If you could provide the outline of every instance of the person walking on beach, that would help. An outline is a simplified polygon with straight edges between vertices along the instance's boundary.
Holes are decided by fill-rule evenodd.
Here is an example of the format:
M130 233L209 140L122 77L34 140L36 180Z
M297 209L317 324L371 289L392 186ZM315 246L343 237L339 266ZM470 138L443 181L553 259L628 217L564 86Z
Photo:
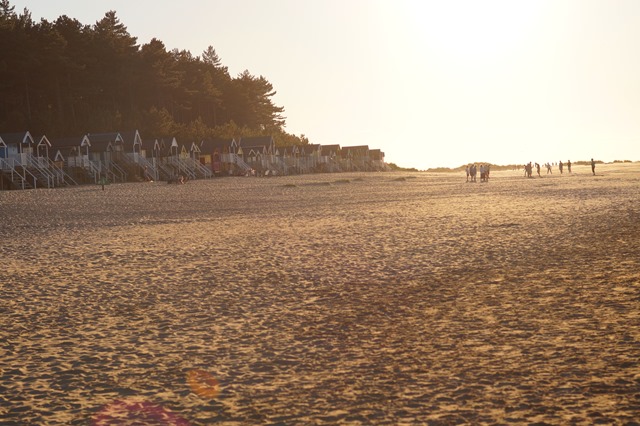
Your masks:
M559 171L562 175L563 173L563 165L562 161L559 161Z
M569 159L567 162L567 168L569 173L571 173L571 162Z
M540 164L536 162L535 165L537 173L538 176L541 177L540 172L540 168L541 170Z
M591 165L592 173L595 177L595 170L596 164L593 158L591 158Z
M533 167L531 162L529 162L526 166L526 175L528 178L532 178L532 171Z
M550 163L548 161L546 164L547 174L552 174L552 167Z

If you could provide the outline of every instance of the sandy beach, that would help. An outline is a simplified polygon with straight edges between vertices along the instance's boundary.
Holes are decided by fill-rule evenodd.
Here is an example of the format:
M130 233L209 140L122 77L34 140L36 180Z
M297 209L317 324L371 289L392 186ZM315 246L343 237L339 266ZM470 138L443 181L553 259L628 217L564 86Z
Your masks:
M309 175L267 178L221 178L170 185L160 182L83 186L68 188L0 192L0 295L0 425L105 425L110 424L267 425L574 424L639 424L640 411L640 163L598 165L594 177L589 167L574 165L573 172L526 179L520 171L492 172L490 183L466 183L464 173L374 173Z

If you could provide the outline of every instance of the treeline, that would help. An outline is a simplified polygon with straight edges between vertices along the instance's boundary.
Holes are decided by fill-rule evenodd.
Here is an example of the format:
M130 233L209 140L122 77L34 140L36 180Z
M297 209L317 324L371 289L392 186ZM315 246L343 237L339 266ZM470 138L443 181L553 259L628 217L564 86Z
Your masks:
M162 41L155 39L140 46L114 12L110 11L93 25L86 25L63 14L53 22L45 20L34 22L28 9L18 14L8 0L0 0L0 131L9 132L29 130L32 134L45 134L49 136L73 136L87 133L137 129L146 137L175 136L180 139L197 141L209 137L226 137L272 135L279 146L309 143L304 135L296 136L285 131L284 108L274 104L272 98L276 93L271 83L263 76L255 76L246 71L232 78L212 45L198 57L185 50L167 50Z

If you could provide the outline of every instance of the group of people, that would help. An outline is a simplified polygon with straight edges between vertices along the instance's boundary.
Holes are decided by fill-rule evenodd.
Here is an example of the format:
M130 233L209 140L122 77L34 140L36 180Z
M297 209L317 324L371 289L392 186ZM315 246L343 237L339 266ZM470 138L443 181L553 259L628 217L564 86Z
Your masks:
M532 173L533 167L531 162L530 162L526 164L524 168L525 172L525 177L529 177L530 178L532 177ZM535 163L535 166L538 176L540 176L540 167L539 163Z
M533 171L534 167L538 176L541 177L541 164L529 162L524 167L524 176L529 178L533 177ZM475 164L471 164L465 167L466 175L466 182L477 182L476 178L478 170L478 166ZM482 164L479 166L480 174L480 182L488 182L490 170L490 164ZM559 161L557 165L561 175L563 173L565 165L569 173L573 173L571 169L572 165L571 161L568 159L566 163ZM547 174L552 174L552 163L548 162L544 164ZM590 162L592 173L595 177L595 171L596 163L592 157ZM517 170L515 166L513 170ZM517 169L520 169L518 165Z
M539 163L534 163L534 165L530 162L524 166L525 172L525 177L532 177L532 171L535 166L538 177L541 177L540 170L541 168ZM568 173L572 173L571 169L572 165L571 161L567 160L566 164L561 161L558 162L558 167L560 174L563 174L564 167L566 166ZM548 162L545 165L548 174L552 174L552 164ZM595 175L595 168L596 164L593 158L591 158L591 166L592 174Z
M561 161L559 161L558 165L560 173L562 174L563 172L563 162ZM571 161L569 160L567 160L566 166L567 164L568 173L571 173Z
M475 163L470 165L466 166L466 172L467 182L477 182L476 178L478 170L478 167ZM480 182L488 182L489 178L490 170L490 166L482 164L479 166L480 174Z

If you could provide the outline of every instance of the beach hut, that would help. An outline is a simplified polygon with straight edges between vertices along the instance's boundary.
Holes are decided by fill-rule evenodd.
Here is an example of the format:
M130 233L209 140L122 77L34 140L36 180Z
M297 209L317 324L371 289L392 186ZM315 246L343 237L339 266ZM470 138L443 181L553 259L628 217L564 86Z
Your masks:
M342 171L340 164L340 153L341 149L339 144L330 144L328 145L321 145L319 149L320 150L319 165L319 170L325 172L338 172Z
M168 148L164 138L155 138L152 150L152 157L153 159L157 159L158 161L162 158L163 158L167 157L168 153Z
M159 148L161 153L165 149L167 150L161 159L160 164L164 175L164 171L168 172L170 175L168 179L174 179L180 176L189 179L196 179L198 171L196 169L194 161L190 156L190 152L184 144L179 144L176 138L173 137L167 141L162 140L160 143L163 147ZM154 145L155 150L158 145Z
M385 156L384 152L379 149L370 149L369 152L369 158L371 165L372 169L376 171L382 171L386 170L386 165L384 160Z
M321 144L306 144L300 146L300 150L303 161L303 168L304 172L310 172L318 170L319 161L321 152Z
M171 161L172 150L173 148L178 149L177 140L172 148L173 141L176 139L174 138L170 143L165 139L160 137L155 139L151 151L151 157L149 160L153 165L153 166L156 171L156 176L155 180L168 180L174 178L177 173L176 168L172 166Z
M33 139L36 141L35 150L33 157L34 166L53 183L53 186L72 185L76 185L79 183L68 173L67 173L63 158L59 158L55 161L56 153L51 142L46 135L42 135Z
M195 142L192 142L189 148L189 153L188 164L192 169L197 177L205 178L209 178L213 176L213 171L210 166L205 166L201 161L201 153L202 155L200 144Z
M2 149L0 149L0 158L11 160L18 165L27 165L28 160L27 157L33 154L33 151L35 143L33 138L29 130L24 132L10 133L0 134L0 139L2 139Z
M140 134L138 130L119 132L123 142L124 151L119 158L119 163L126 169L131 180L158 180L160 176L156 162L147 158L147 153Z
M199 145L194 142L192 142L189 148L189 153L191 158L199 162L200 162L200 158L201 150Z
M274 139L270 136L259 136L255 137L242 137L239 142L239 148L238 155L253 169L260 173L268 171L272 173L277 169L280 173L284 173L280 164L276 160Z
M296 159L294 156L293 151L298 148L295 146L291 146L287 147L276 147L275 155L278 160L282 163L285 171L284 174L298 173L294 166Z
M184 144L180 146L180 153L179 155L180 159L186 159L190 158L190 154L185 145Z
M10 179L7 175L6 177L4 168L5 160L8 156L8 147L0 135L0 190L9 189L12 184Z
M49 157L60 166L61 163L64 168L78 167L83 167L82 158L81 145L83 142L86 150L89 142L85 137L70 138L50 138L49 141L51 145L49 151Z
M253 171L253 168L244 160L245 153L240 141L233 140L231 147L232 151L231 152L232 166L229 174L247 175Z
M169 157L178 157L179 153L179 146L177 141L175 137L172 137L169 143L168 144L169 153Z
M88 153L90 159L96 161L100 161L107 163L113 161L116 156L116 153L122 153L124 150L124 141L119 132L111 132L109 133L87 133L85 136L88 141L91 149Z
M342 147L340 151L341 160L347 171L365 171L370 170L369 163L369 147L366 145L360 145L356 146L352 146Z
M136 154L140 156L146 157L146 152L143 146L142 139L138 130L134 130L130 131L118 132L121 138L125 152L130 153Z
M51 143L48 138L44 135L42 135L38 140L36 144L36 157L39 158L49 158L49 149L52 147Z
M124 140L119 132L110 132L106 133L89 133L84 136L88 139L87 155L90 161L101 166L103 173L109 174L108 179L123 182L128 181L127 160L125 157Z
M56 166L50 158L51 143L45 135L35 139L28 131L19 133L3 134L0 138L0 168L5 176L3 186L4 188L7 180L11 181L13 187L22 189L29 188L51 188L69 183L76 183L72 178L65 173L63 169Z
M230 148L230 152L234 154L238 154L239 149L240 151L240 146L238 141L234 138L231 143Z
M2 173L2 188L10 189L8 188L24 189L42 187L50 187L53 185L45 171L41 171L33 159L33 152L35 143L33 138L29 131L23 132L0 134L0 170Z
M86 134L80 137L49 138L50 147L48 151L50 160L58 167L62 168L75 182L86 183L97 180L102 171L102 164L94 162L90 159L91 142Z
M122 153L122 140L119 133L88 133L80 137L56 138L50 139L49 156L56 165L63 161L66 167L65 171L74 179L85 182L87 173L95 183L102 177L105 177L112 181L119 181L123 182L127 180L127 172L115 162L116 153Z
M51 158L54 163L56 166L64 169L66 166L65 157L59 149L55 151L55 152Z
M300 174L318 171L317 167L319 158L319 144L306 144L302 145L293 145L286 147L276 147L275 158L276 165L281 167L284 165L285 174Z
M215 138L202 140L200 146L200 155L199 159L201 164L210 168L215 175L221 175L229 171L234 163L233 159L231 155L237 144L234 138Z
M0 135L0 159L8 158L8 147Z

